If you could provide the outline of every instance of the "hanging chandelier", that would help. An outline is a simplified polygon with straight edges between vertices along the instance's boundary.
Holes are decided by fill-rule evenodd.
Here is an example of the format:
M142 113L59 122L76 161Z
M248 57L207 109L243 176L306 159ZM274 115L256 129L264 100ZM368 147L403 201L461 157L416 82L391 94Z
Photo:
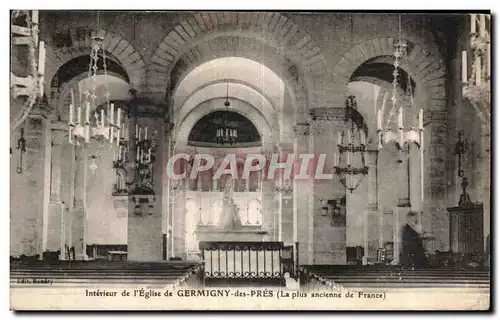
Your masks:
M88 76L91 80L91 87L84 92L85 98L78 101L78 107L75 103L74 93L71 89L71 103L69 107L69 119L68 123L69 129L69 142L82 147L85 143L89 143L91 138L104 142L114 143L118 146L120 142L121 109L117 107L116 114L114 104L110 102L110 96L107 81L105 84L105 90L104 94L105 102L104 106L97 106L97 86L98 62L101 56L103 63L103 76L107 77L106 53L103 47L103 37L99 32L99 21L96 30L92 37L93 43L91 49ZM90 116L91 110L93 110L92 120ZM80 88L80 98L82 93Z
M232 126L229 121L227 117L227 111L222 117L222 124L217 127L216 132L216 142L219 144L234 144L238 137L238 129L236 126ZM228 96L228 89L229 85L227 82L227 90L226 99L224 105L226 109L230 107L230 102Z
M338 158L334 156L335 162L334 168L336 174L344 187L352 193L361 183L364 176L368 174L368 168L365 163L366 134L364 120L357 110L357 104L354 96L349 96L346 101L344 121L346 125L344 130L338 132L337 146L338 154Z
M399 102L397 98L399 84L398 79L400 63L402 59L407 58L407 43L402 39L401 20L401 16L399 16L399 37L397 42L394 46L394 62L392 100L391 108L386 126L384 127L382 123L382 109L377 109L377 131L379 136L378 143L378 149L380 150L384 144L393 142L399 150L403 150L405 147L409 148L410 144L414 143L422 149L423 135L423 109L420 109L418 115L418 128L411 127L406 130L404 123L404 106L405 102L411 108L415 111L414 96L411 81L411 77L409 73L406 89L406 101ZM392 120L396 109L398 113L397 130L393 130L392 125Z

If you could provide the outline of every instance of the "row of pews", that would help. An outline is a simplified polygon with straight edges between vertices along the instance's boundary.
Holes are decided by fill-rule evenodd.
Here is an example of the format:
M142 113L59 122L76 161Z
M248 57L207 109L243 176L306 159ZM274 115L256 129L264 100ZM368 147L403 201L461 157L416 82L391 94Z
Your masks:
M162 288L182 281L195 280L200 264L195 262L179 261L157 262L107 261L34 261L30 262L15 262L10 264L10 287L38 286L49 285L53 287L63 286L70 287L88 287L93 285L110 287L115 286L119 287L126 286L143 286L149 288Z
M305 265L301 267L300 277L301 285L305 285L314 281L321 284L326 285L333 283L345 288L360 289L421 288L459 288L476 289L489 291L490 285L490 273L488 269L479 268L471 269L451 268L408 270L404 270L397 266L357 266Z
M180 261L150 262L115 261L33 261L10 263L10 287L41 286L45 285L74 287L105 286L143 286L147 288L161 288L184 281L189 285L193 284L200 285L203 280L202 272L206 271L199 262ZM367 289L412 288L463 288L485 290L489 291L490 285L490 272L486 269L464 269L444 268L438 269L404 270L396 266L376 266L304 265L300 267L300 286L304 288L313 282L325 285L334 283L345 288Z

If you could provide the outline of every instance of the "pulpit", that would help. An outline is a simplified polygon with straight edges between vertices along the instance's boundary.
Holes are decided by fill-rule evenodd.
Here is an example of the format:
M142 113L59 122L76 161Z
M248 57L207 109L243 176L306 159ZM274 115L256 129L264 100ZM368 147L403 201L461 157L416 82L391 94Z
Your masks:
M480 262L484 253L483 214L483 204L469 204L463 204L456 207L447 208L450 215L450 246L452 253L461 257L473 257L478 258Z

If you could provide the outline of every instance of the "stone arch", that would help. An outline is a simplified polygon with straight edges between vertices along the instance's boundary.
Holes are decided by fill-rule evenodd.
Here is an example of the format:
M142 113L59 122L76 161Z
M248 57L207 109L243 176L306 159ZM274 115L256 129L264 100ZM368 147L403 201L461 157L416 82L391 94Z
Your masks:
M232 87L236 86L238 88L232 88L228 97L232 99L243 100L254 107L266 120L271 126L278 125L275 110L270 102L258 91L243 85L236 84L232 82L228 82ZM213 99L220 98L226 93L225 84L220 82L204 88L197 91L187 99L181 107L177 110L173 120L180 125L187 115L201 104L208 100Z
M419 94L425 93L428 98L424 99L420 96L421 103L425 101L428 105L426 109L439 110L443 110L446 108L445 97L445 80L446 68L438 50L431 48L427 50L423 48L418 44L408 41L410 49L408 53L408 57L401 61L400 68L409 73L416 83ZM334 69L335 83L340 89L346 88L351 76L358 66L369 60L380 62L392 63L394 37L384 37L365 41L355 46L349 50L339 62Z
M66 99L71 89L75 87L80 81L84 80L88 77L86 73L77 76L62 85L59 89L59 96L54 100L56 101L55 105L57 110L62 118L65 119L66 114L64 108L67 102ZM131 87L127 84L126 95L122 93L118 95L114 94L110 92L111 96L110 99L128 100L128 91ZM117 81L123 80L122 81L125 87L126 82L120 76L113 73L108 72L107 76ZM98 95L96 98L96 104L99 105L105 102L106 100L105 96ZM103 73L98 73L98 75L103 75Z
M119 61L127 73L131 84L136 90L141 90L145 87L146 71L146 67L142 58L132 45L126 40L117 34L102 29L97 32L104 38L103 46L105 50ZM92 36L94 32L90 29L84 30L83 34L80 28L74 28L67 31L72 40L72 47L55 48L55 44L51 43L47 46L46 55L47 67L45 76L47 80L45 84L47 90L49 90L50 85L59 68L67 62L74 58L84 55L89 55L92 42Z
M239 42L244 40L239 37L245 35L249 38L257 39L275 48L277 54L281 52L298 65L294 66L312 82L308 87L320 91L319 93L311 92L310 99L318 100L324 83L325 71L327 67L327 62L320 48L312 38L298 27L291 19L277 12L204 12L194 14L177 25L160 43L151 60L152 65L148 72L147 79L148 91L163 93L169 86L171 72L183 55L196 59L197 56L207 56L204 52L199 50L191 51L192 47L207 40L222 36L227 38L231 31L239 36L234 39L241 39L235 43L236 47L240 46ZM224 47L219 47L214 51L224 51ZM247 53L252 51L246 46Z

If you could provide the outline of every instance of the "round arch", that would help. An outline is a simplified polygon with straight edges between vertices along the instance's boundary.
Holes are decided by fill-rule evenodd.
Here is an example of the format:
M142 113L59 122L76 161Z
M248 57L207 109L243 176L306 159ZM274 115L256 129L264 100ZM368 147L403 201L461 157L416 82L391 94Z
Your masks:
M172 71L184 55L182 62L188 66L195 64L199 58L207 60L207 56L213 57L213 53L224 52L227 48L240 47L245 48L245 51L241 51L242 56L246 56L250 53L262 54L262 50L252 46L252 42L246 39L252 39L256 42L263 43L274 49L274 55L283 55L290 60L296 69L295 74L301 73L312 82L305 81L306 87L318 89L323 87L325 72L328 66L320 48L310 36L303 31L289 18L279 13L271 12L213 12L195 13L183 21L168 34L159 45L152 58L154 64L147 74L148 91L163 92L170 86ZM227 46L208 45L212 49L207 52L196 49L203 42L217 43L216 39L226 39ZM314 100L319 97L309 97ZM310 89L310 94L315 95Z
M416 43L411 42L411 50L406 58L401 61L400 68L409 73L416 83L416 98L422 103L429 104L423 109L443 110L446 108L445 99L445 76L446 68L437 50L430 50L434 54L430 54ZM376 62L387 62L393 54L393 43L394 39L389 37L365 41L352 48L339 62L334 69L335 79L335 83L340 87L347 87L352 75L357 68L368 60ZM422 96L425 92L426 98Z
M242 84L246 84L254 90L258 91L265 99L275 107L280 107L282 103L285 89L283 80L274 72L260 63L248 59L237 57L228 57L226 58L214 59L199 66L186 74L178 84L173 94L175 98L174 103L174 112L178 111L180 106L184 104L184 101L189 99L189 96L208 83L212 83L225 81L228 82L232 79ZM181 99L186 96L185 100Z
M96 78L97 89L104 88L107 84L110 95L110 100L129 100L129 93L130 85L120 77L109 74L107 76L99 75ZM81 74L63 85L60 90L60 94L57 101L57 110L62 120L67 120L68 114L67 115L68 110L64 109L69 105L68 99L70 96L70 90L78 86L78 83L82 83L81 87L82 89L89 88L92 80L85 74ZM105 102L107 98L102 94L98 94L95 101L97 106L98 106Z
M129 77L131 85L137 90L141 90L145 87L146 71L146 67L142 58L131 44L120 36L114 33L101 29L97 33L104 38L103 44L103 48L120 62ZM49 44L46 51L47 59L46 79L45 88L48 92L51 83L59 68L69 61L83 55L89 55L94 31L88 29L84 36L74 40L71 47L58 48L54 48L54 44ZM70 29L68 34L77 34L77 29Z
M229 83L229 98L246 101L256 109L266 120L271 126L277 125L276 118L276 113L270 102L264 98L260 92L241 84ZM187 114L198 107L202 103L208 100L225 97L227 92L226 89L226 83L220 83L213 84L197 91L187 100L184 103L176 112L174 119L175 123L181 124L184 120Z

